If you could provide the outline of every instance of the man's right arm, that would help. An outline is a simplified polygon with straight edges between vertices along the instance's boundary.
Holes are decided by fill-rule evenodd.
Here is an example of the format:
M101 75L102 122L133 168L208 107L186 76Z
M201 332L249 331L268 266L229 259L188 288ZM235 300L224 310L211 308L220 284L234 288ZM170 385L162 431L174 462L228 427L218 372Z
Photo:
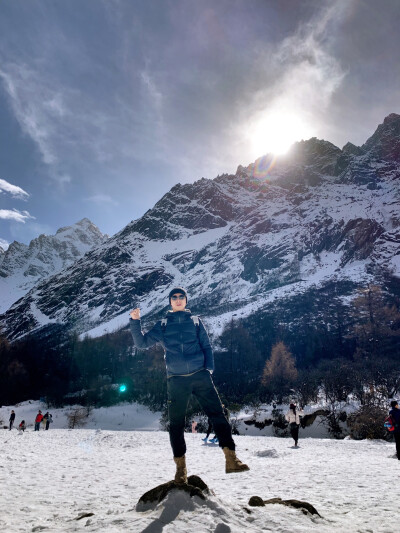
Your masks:
M161 325L158 321L153 328L147 333L143 333L141 329L141 319L134 319L130 318L129 323L131 332L135 346L140 349L145 349L150 347L154 345L158 342L162 340L162 334Z

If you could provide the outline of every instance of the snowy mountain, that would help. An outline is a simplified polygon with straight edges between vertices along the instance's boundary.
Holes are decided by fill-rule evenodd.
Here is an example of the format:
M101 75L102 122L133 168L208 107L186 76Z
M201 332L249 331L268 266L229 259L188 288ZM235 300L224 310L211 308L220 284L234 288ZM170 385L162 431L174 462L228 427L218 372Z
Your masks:
M167 303L167 295L172 285L184 285L189 291L189 306L205 316L216 335L235 313L238 318L263 313L278 313L287 320L295 321L303 311L301 302L317 289L323 297L315 303L314 317L328 309L333 296L344 299L352 296L357 288L382 279L394 280L400 276L400 220L399 216L400 138L400 115L390 114L361 148L347 143L342 150L328 142L314 138L295 144L287 155L275 158L267 155L246 167L239 166L235 175L224 174L212 180L202 179L192 184L177 184L151 209L141 218L130 223L120 232L56 275L39 283L1 317L1 324L10 339L15 339L44 326L63 324L66 328L97 335L126 325L130 308L140 303L143 315L154 318Z
M29 246L15 241L9 246L6 252L0 248L0 311L4 312L15 302L21 298L40 281L66 268L94 247L104 243L108 237L102 233L89 219L85 218L71 226L60 228L53 236L41 235L30 242Z

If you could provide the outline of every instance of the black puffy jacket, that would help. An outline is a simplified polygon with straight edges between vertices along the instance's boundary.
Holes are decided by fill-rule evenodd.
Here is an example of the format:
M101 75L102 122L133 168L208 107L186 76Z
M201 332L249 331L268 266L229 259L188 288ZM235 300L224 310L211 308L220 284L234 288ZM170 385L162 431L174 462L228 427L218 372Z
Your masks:
M137 348L142 349L148 348L160 341L165 351L165 359L168 377L176 375L188 375L203 369L207 369L212 372L214 369L214 360L212 350L208 336L203 324L200 319L198 327L194 323L189 310L175 312L169 311L166 316L167 322L165 326L162 325L161 320L156 323L150 331L144 334L141 329L141 321L130 319L130 327L133 339Z

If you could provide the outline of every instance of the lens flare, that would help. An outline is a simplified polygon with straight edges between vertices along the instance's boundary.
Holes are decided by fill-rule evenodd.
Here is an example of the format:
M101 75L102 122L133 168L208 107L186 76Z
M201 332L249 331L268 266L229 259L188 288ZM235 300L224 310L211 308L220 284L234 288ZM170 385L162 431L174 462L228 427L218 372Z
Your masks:
M270 182L269 176L273 169L275 165L276 161L276 156L272 154L268 154L257 159L253 165L252 164L247 174L247 184L249 188L264 191L267 189Z

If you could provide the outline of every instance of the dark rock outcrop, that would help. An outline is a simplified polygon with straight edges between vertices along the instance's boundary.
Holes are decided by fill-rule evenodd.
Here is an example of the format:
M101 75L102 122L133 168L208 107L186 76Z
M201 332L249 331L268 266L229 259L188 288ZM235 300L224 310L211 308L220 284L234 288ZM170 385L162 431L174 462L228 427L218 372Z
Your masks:
M318 512L313 505L307 502L294 499L284 500L280 498L273 498L268 500L264 500L258 496L252 496L249 500L248 505L253 506L264 506L268 504L279 504L299 509L305 514L309 514L314 515L321 516Z
M187 493L191 498L196 496L205 501L207 495L210 493L209 488L199 476L193 475L188 477L188 484L177 484L174 480L160 485L148 491L140 497L136 507L136 511L141 512L145 511L149 508L163 501L170 492L175 490Z

